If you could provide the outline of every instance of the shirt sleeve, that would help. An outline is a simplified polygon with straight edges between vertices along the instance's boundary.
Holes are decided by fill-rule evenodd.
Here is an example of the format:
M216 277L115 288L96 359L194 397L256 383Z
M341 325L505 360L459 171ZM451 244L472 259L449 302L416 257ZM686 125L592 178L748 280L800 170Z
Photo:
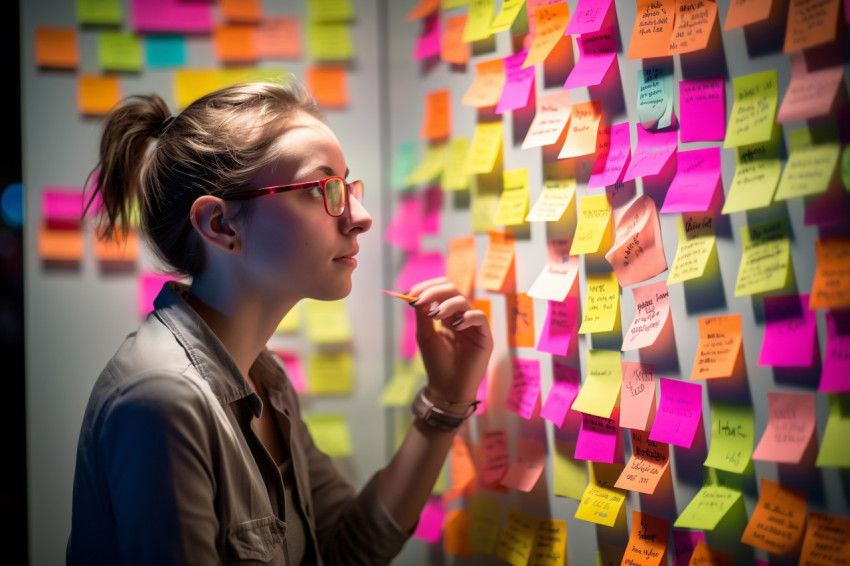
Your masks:
M118 397L105 415L100 433L99 445L116 524L121 564L198 565L218 564L220 560L215 541L218 524L214 507L215 481L211 463L210 410L204 397L193 384L166 376L156 376L137 381Z

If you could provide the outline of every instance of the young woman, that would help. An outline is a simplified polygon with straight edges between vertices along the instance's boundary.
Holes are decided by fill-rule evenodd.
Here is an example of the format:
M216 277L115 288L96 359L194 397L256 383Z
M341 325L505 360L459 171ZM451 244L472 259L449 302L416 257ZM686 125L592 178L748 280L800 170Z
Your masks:
M163 287L149 316L118 350L95 384L82 424L74 482L72 529L67 548L67 564L387 564L400 549L415 526L450 447L454 431L470 413L493 346L487 320L445 278L414 285L418 341L429 381L414 403L415 423L390 462L358 494L315 446L300 415L298 400L282 366L264 347L285 314L301 299L337 300L349 295L360 235L370 228L371 219L361 202L363 183L348 180L348 167L336 137L323 122L317 105L294 78L282 84L258 83L232 86L203 97L173 118L159 96L134 96L123 101L108 117L101 142L99 172L92 197L102 199L106 234L115 235L126 226L134 198L140 202L142 231L160 259L176 273L192 278L190 284L170 283Z

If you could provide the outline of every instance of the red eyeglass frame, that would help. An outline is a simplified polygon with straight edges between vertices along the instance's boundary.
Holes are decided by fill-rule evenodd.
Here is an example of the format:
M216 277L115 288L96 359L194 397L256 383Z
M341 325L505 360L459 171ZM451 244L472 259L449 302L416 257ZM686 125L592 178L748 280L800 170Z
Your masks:
M356 180L349 183L344 178L337 176L332 176L320 180L294 184L267 187L234 192L223 196L223 200L241 200L250 199L266 195L299 190L309 189L317 187L321 188L323 195L323 203L327 214L332 217L338 217L343 215L347 206L349 195L352 194L352 187L359 184L360 188L360 196L354 196L359 202L362 198L363 190L364 189L362 180ZM327 199L326 184L330 181L335 179L341 181L345 188L345 202L342 209L339 214L334 214L329 210Z

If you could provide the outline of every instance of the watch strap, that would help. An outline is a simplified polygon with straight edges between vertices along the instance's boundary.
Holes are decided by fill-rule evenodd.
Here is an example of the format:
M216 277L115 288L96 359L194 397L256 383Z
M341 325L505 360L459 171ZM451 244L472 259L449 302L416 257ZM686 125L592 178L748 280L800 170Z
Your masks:
M475 412L477 403L471 403L463 414L450 413L435 405L425 394L425 388L422 388L414 397L411 409L414 415L418 418L422 419L428 425L440 430L447 431L454 431L470 416Z

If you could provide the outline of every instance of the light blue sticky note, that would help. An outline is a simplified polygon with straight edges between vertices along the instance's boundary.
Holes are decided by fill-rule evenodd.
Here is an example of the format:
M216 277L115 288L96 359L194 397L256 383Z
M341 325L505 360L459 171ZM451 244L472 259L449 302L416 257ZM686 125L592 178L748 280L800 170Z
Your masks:
M163 34L151 34L146 37L145 42L146 56L147 66L151 68L176 67L185 66L187 61L185 36L181 35Z

